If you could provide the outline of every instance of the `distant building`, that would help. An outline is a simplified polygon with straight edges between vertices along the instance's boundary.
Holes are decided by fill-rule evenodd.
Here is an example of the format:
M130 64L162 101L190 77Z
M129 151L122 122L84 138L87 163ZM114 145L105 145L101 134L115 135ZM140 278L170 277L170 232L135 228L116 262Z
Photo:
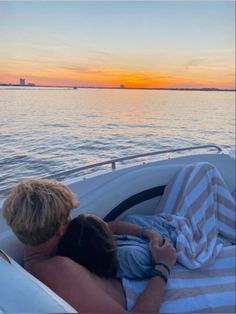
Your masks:
M123 89L124 87L125 89L125 85L123 84L121 84L119 88Z
M21 78L19 80L19 85L24 86L25 86L25 79Z

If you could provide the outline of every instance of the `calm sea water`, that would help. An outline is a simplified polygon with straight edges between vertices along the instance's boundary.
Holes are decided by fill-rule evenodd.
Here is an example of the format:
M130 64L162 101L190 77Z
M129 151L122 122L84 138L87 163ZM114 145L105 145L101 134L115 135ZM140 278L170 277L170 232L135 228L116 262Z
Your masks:
M38 90L28 89L22 90L0 89L0 166L1 170L0 179L0 191L11 186L13 182L27 176L34 176L43 177L56 174L61 171L112 158L170 148L176 148L201 144L210 144L214 143L230 149L235 145L235 114L234 110L235 98L235 92L164 91L126 90L105 90L89 89L67 90Z

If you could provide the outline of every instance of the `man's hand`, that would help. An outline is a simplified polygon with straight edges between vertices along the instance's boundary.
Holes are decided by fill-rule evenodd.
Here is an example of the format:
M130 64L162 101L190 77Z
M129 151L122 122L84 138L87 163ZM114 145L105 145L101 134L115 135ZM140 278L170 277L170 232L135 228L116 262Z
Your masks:
M143 237L144 235L150 242L152 241L156 241L159 245L160 246L164 245L163 244L164 239L162 235L159 232L152 229L144 229L143 233Z
M149 245L152 257L155 260L159 260L166 264L170 269L175 265L176 261L176 251L172 244L171 243L167 238L164 238L164 241L161 247L159 244L159 242L157 238L153 238L150 242L150 244Z

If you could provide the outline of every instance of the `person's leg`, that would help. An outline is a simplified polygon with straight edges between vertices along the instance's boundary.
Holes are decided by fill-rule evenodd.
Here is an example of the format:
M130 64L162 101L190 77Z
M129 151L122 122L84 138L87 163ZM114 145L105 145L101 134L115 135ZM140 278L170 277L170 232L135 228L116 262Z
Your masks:
M212 165L208 163L198 163L192 165L184 166L172 179L167 186L158 208L158 213L162 212L161 216L171 225L176 228L177 238L176 247L178 251L178 259L185 265L190 268L197 268L209 262L211 258L216 257L223 246L218 243L217 235L220 234L232 242L235 242L235 203L222 178L218 170Z
M158 207L158 213L167 213L186 216L188 210L193 215L200 209L205 212L210 207L216 211L217 219L219 222L218 228L220 233L228 239L235 241L235 202L232 196L228 190L222 177L216 167L208 163L197 163L185 166L171 179L166 188Z

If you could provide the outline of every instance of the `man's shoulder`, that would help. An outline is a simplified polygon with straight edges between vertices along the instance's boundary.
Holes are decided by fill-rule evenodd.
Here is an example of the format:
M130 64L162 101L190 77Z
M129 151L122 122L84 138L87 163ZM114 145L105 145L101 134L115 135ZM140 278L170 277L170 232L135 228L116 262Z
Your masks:
M75 262L71 259L67 257L63 256L61 256L57 255L52 257L47 261L51 264L63 265L74 264Z
M43 281L47 283L50 287L54 289L59 286L63 285L65 287L72 287L77 286L79 282L86 286L89 281L90 283L90 275L88 271L84 267L70 259L66 257L58 256L50 258L44 265L43 272L39 275Z
M81 265L75 262L71 259L67 257L61 256L54 256L47 261L47 269L52 271L53 272L58 271L62 271L67 272L71 270L73 270L73 273L78 272L87 272L87 270Z
M96 276L91 273L79 264L68 258L59 256L55 256L48 260L46 268L47 268L45 282L49 287L76 309L80 309L81 312L98 313L125 313L122 306L115 300L114 293L106 293L110 286L106 290L100 280L96 279ZM90 301L92 297L93 302Z

